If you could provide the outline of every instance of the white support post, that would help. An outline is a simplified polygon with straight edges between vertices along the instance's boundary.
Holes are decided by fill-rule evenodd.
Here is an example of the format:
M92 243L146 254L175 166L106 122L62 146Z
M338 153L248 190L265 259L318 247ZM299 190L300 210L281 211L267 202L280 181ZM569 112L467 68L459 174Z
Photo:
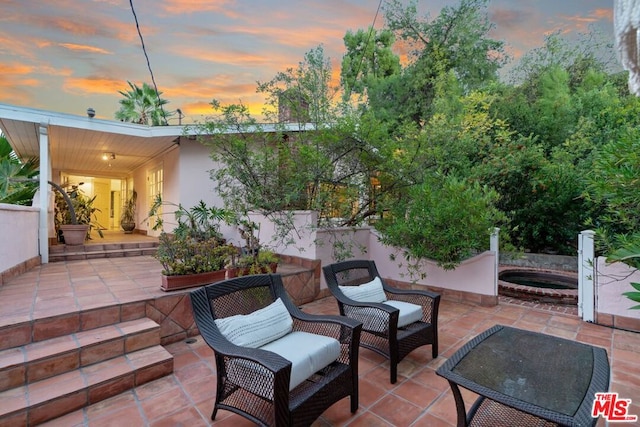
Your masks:
M500 229L496 227L491 234L490 239L490 251L494 252L495 256L494 269L494 295L497 296L498 294L498 285L499 263L499 231Z
M591 322L595 322L595 271L594 267L595 263L594 238L595 233L591 230L586 230L581 232L578 238L578 314L584 321Z
M39 152L40 156L39 173L39 248L42 263L49 263L49 223L48 219L49 211L49 186L48 182L49 178L49 152L48 129L48 123L42 122L39 127Z

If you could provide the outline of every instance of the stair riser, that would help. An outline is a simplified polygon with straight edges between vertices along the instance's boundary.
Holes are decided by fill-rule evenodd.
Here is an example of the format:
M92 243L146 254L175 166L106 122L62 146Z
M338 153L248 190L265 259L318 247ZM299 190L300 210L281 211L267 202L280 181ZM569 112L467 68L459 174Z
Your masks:
M142 256L144 255L153 256L157 251L157 243L128 243L126 244L98 244L74 246L56 245L50 247L49 262L55 262L90 259Z
M29 406L26 398L22 399L23 405L14 405L10 410L0 414L0 427L9 426L33 426L56 418L81 408L104 400L151 381L173 374L173 357L159 345L151 348L132 353L103 363L106 366L111 364L111 369L95 365L89 368L82 368L78 371L84 379L83 385L71 390L63 385L67 381L64 376L47 379L46 389L50 393L46 398ZM31 395L30 386L24 386L21 393ZM64 389L60 396L54 393L59 389Z
M0 328L0 351L29 344L29 343L41 341L95 328L141 318L145 316L145 300L129 303L89 310L77 313L38 319L34 321L27 321L6 326Z
M9 389L34 382L97 363L132 352L160 344L160 327L154 322L139 322L142 323L152 323L145 329L119 336L104 337L99 343L85 344L91 336L91 331L75 334L80 346L67 351L57 353L52 345L52 355L40 354L36 358L0 369L0 392ZM29 351L27 351L27 359L29 359Z

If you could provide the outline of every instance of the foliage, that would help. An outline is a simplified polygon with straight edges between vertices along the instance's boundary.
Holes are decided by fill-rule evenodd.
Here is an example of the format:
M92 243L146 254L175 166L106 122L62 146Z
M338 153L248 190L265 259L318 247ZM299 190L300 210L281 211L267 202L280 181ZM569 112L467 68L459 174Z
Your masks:
M210 207L202 200L194 206L188 209L180 204L176 204L172 202L165 202L159 195L154 201L149 211L148 217L156 217L156 222L151 229L156 230L164 230L165 221L162 215L157 215L166 207L170 207L174 209L172 213L177 223L171 223L174 227L171 233L181 238L191 238L201 241L212 238L217 239L221 244L224 240L220 231L220 224L234 221L234 216L232 212L228 210L214 206Z
M596 228L601 251L608 253L619 247L630 245L629 238L640 230L640 218L637 214L640 209L640 131L636 128L630 128L617 139L613 140L598 149L591 173L587 177L588 186L586 195L592 203L601 206L601 213L593 223Z
M183 275L200 273L223 270L227 264L230 258L235 251L235 247L224 244L220 244L220 240L214 237L200 240L187 236L180 236L163 232L159 235L159 245L155 257L159 260L163 267L162 273L169 276L174 275Z
M505 59L503 43L488 37L493 25L488 19L486 10L487 0L462 0L457 7L444 7L436 18L429 21L428 17L419 18L417 14L417 2L413 0L407 5L398 0L392 0L385 3L385 17L387 26L408 51L408 63L400 72L382 80L378 80L369 89L369 107L381 120L396 123L408 121L419 123L429 118L435 111L433 107L436 79L453 71L463 90L469 91L483 87L489 82L497 80L497 73Z
M161 229L158 251L155 256L163 266L163 275L183 275L222 270L236 253L236 249L232 246L227 244L220 231L220 223L232 220L233 216L229 211L216 207L210 207L202 200L196 205L188 209L179 204L163 201L161 197L157 197L149 210L149 217L156 216L164 206L169 206L174 208L173 214L176 221L175 227L170 233L164 231L164 221L161 216L152 228L156 230Z
M137 198L137 193L135 189L131 191L129 196L126 200L123 206L120 220L121 224L124 223L134 223L135 221L136 208Z
M77 186L73 186L71 190L66 192L71 200L76 219L76 224L86 224L90 226L87 232L87 239L91 239L91 234L94 229L100 237L104 237L102 230L106 228L98 222L96 213L100 210L94 206L96 196L90 197L86 196ZM55 198L54 223L57 232L60 228L60 225L67 224L73 224L72 216L67 202L59 191L55 191Z
M115 118L121 121L154 126L167 125L168 117L175 113L169 113L164 110L164 106L170 102L160 97L163 92L158 92L150 85L144 82L141 88L134 83L127 81L130 90L122 91L118 91L124 98L119 100L120 108L115 114Z
M347 50L341 71L342 103L333 98L338 89L331 86L331 67L321 48L311 50L300 64L259 85L257 91L267 96L266 120L278 124L271 130L260 124L243 104L225 105L212 101L216 114L197 129L212 146L212 158L221 164L212 174L226 207L242 214L254 209L268 216L293 208L319 211L319 225L357 226L369 222L383 230L389 242L402 243L410 255L435 256L438 262L449 267L487 243L489 230L498 225L510 235L506 243L528 250L575 254L575 235L590 222L601 224L610 203L586 192L590 171L600 149L640 124L640 105L628 92L620 75L609 73L608 62L592 53L604 46L594 37L585 37L577 46L569 44L557 34L549 37L545 45L528 56L518 74L519 85L498 84L497 71L506 59L502 43L489 37L493 25L488 19L485 0L464 0L456 7L445 7L435 19L417 17L417 2L389 1L385 7L386 28L348 32L344 39ZM467 204L472 195L480 198L469 212ZM294 113L277 120L275 114L288 109ZM460 212L457 221L443 221L452 212ZM453 243L464 232L471 234L457 246ZM408 52L401 64L394 52ZM439 248L431 244L443 235ZM420 198L411 202L409 194ZM422 231L411 228L420 224Z
M297 93L308 102L308 114L295 113L308 118L309 122L296 129L281 125L271 132L257 122L244 105L222 105L214 100L211 105L218 114L199 126L199 134L216 138L202 138L203 143L212 145L212 157L222 166L211 172L217 189L228 208L242 214L250 210L258 211L268 216L286 210L317 210L322 222L336 212L343 217L345 222L358 222L367 213L366 202L362 211L343 205L344 196L358 196L363 185L368 185L369 173L368 167L360 161L362 155L367 156L369 147L358 138L358 125L350 115L338 114L338 108L331 102L335 89L330 86L330 61L324 58L322 49L318 48L308 53L299 67L277 75L273 80L259 85L258 91L266 94L273 112L278 110L278 101L294 109L291 93ZM313 131L302 132L302 126L309 126Z
M354 33L349 30L343 39L346 49L346 53L343 57L341 69L341 82L345 99L349 99L352 94L366 95L366 88L376 85L376 81L399 74L401 69L399 57L391 50L396 38L390 29L379 30L369 27L366 31L358 30Z
M249 220L238 220L240 234L246 244L240 250L241 255L237 259L234 257L231 262L231 266L237 268L240 276L244 273L249 274L260 274L268 271L271 265L277 263L279 259L276 253L261 245L259 237L256 233L259 232L259 225Z
M31 179L38 175L38 159L30 159L25 162L19 160L5 136L0 134L0 203L14 204L19 205L31 205L33 198L38 187L38 182Z
M382 232L382 241L388 244L406 249L408 256L414 258L427 258L432 259L445 269L452 269L463 260L486 248L489 237L495 226L500 223L502 216L493 206L498 195L493 191L476 183L471 185L453 176L435 175L422 184L408 188L406 196L399 200L393 200L388 206L388 214L375 227Z
M624 262L632 266L637 269L640 268L640 234L634 236L632 243L628 243L611 253L607 258L607 262ZM630 291L622 294L634 302L640 303L640 283L632 282L631 285L636 291ZM630 308L632 309L640 309L640 304Z

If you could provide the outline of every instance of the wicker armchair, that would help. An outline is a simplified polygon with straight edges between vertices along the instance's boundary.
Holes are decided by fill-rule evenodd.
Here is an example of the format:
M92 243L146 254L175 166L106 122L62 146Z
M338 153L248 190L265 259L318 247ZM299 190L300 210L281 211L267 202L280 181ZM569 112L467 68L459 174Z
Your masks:
M204 340L214 350L217 373L216 397L211 419L214 420L219 409L230 410L262 426L280 426L309 425L329 407L344 397L350 396L351 412L355 413L358 407L358 353L361 323L338 316L323 316L304 313L291 302L284 289L281 276L276 274L268 275L264 274L239 277L205 286L190 293L195 321ZM296 365L279 354L264 349L273 343L261 347L241 346L234 344L219 322L240 317L249 318L254 314L284 302L284 315L293 323L291 331L284 338L296 337L293 341L296 358L303 357L304 362L297 364L308 370L315 362L306 360L308 346L297 341L298 336L304 335L314 341L331 341L335 353L327 366L300 379L301 383L296 386L294 380ZM262 338L267 334L260 329L257 334Z
M432 344L432 357L436 358L438 354L438 344L437 321L440 295L426 290L407 290L390 287L381 279L374 262L366 260L352 260L324 266L323 271L329 290L337 300L340 314L363 323L360 345L376 352L388 358L390 362L390 383L397 382L397 365L405 356L418 347L428 344ZM383 302L365 302L348 297L345 293L351 287L369 283L379 277L384 292L378 300ZM416 312L416 305L421 308L411 320L403 319L403 310L389 304L412 306Z

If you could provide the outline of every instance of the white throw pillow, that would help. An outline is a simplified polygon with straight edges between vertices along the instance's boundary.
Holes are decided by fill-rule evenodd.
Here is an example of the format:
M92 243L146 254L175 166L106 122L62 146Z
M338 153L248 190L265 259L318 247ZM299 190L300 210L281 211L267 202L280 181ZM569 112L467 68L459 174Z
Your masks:
M347 297L359 302L366 302L381 303L386 301L386 295L383 288L382 283L379 277L375 277L372 281L356 286L339 286L340 291Z
M247 315L237 315L215 320L216 325L222 334L231 342L239 346L257 348L282 337L292 331L293 320L284 304L279 297L277 300L268 306Z

